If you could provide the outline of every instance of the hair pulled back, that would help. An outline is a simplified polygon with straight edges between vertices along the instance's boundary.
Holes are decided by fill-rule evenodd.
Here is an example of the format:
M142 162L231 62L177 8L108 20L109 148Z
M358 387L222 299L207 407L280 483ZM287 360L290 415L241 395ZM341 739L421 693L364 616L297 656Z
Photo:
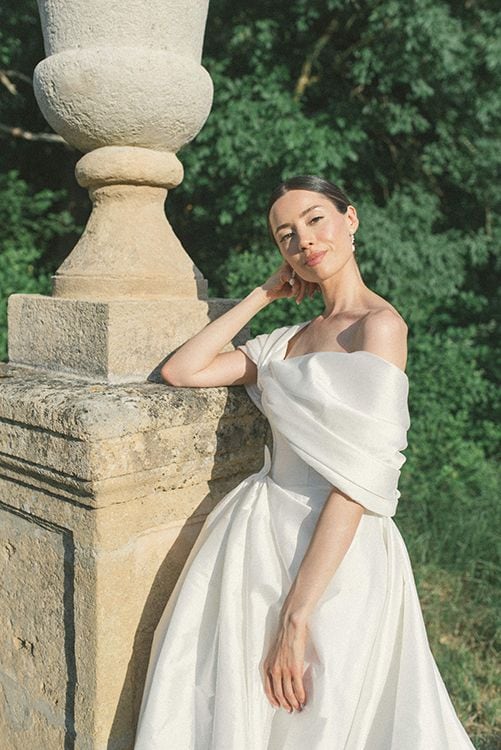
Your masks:
M338 186L331 182L320 177L312 175L300 175L288 179L282 182L275 188L271 194L268 204L267 214L268 218L268 225L270 232L273 236L269 219L269 214L274 203L281 197L292 190L306 190L319 193L323 195L332 202L340 213L345 214L350 203L349 199L343 191Z

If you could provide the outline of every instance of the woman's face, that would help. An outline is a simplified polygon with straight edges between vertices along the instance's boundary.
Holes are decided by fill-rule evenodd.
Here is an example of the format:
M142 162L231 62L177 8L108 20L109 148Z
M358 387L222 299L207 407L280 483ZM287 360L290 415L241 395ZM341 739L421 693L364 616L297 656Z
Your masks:
M276 200L270 211L269 218L273 235L283 257L302 279L307 281L318 282L337 272L353 255L351 235L355 232L359 224L355 208L350 205L345 215L340 213L334 204L321 193L305 190L291 190Z

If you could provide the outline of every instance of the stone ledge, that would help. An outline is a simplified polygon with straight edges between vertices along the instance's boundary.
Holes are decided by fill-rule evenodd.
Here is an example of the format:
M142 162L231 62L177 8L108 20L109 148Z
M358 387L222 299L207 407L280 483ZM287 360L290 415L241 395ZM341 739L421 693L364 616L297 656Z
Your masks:
M17 487L23 486L45 494L49 502L63 501L82 508L95 509L156 497L161 498L175 491L230 477L245 476L251 466L258 470L263 460L262 446L268 427L266 419L255 407L241 386L203 389L180 388L150 383L120 385L77 383L60 375L48 375L3 363L0 368L0 475L15 496Z
M18 424L33 426L55 433L82 440L99 440L190 424L202 412L210 419L220 419L223 415L243 417L254 414L258 411L246 394L243 386L236 386L212 388L181 388L153 383L123 384L95 384L74 380L61 374L42 373L36 368L22 367L0 362L0 419L10 420Z

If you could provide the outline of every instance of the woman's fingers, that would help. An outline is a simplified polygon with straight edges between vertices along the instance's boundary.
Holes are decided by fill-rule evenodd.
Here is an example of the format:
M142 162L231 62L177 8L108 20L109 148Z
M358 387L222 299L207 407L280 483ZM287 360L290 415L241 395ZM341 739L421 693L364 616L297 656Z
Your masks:
M292 273L292 269L289 264L284 261L275 272L274 271L261 286L271 299L278 299L284 297L288 297L292 295L292 288L288 282Z
M282 684L282 672L279 666L277 664L274 668L264 665L264 682L265 692L268 699L275 708L280 708L282 707L289 712L292 712L292 707L285 697Z
M307 282L301 279L300 280L298 293L296 299L297 304L300 304L304 299L306 295L309 290L310 282Z
M299 304L303 301L306 296L313 297L318 287L318 285L314 282L309 282L305 281L296 275L294 289L294 293L296 297L296 303Z
M306 296L313 297L318 288L317 283L305 281L296 273L294 277L292 286L289 282L292 277L293 269L285 260L280 267L272 274L261 287L274 299L285 297L295 297L297 304L300 304Z
M282 707L290 713L294 709L301 711L306 702L306 696L302 678L302 668L298 666L291 673L280 670L278 667L274 670L266 669L264 673L265 693L269 701L273 707L278 708Z
M293 269L288 263L285 262L270 278L266 284L271 284L274 294L278 296L295 297L296 303L300 304L306 296L313 297L318 285L314 282L309 282L304 280L296 273L293 279L293 285L289 283L292 277ZM273 285L273 279L275 279L275 283Z
M292 678L290 674L283 674L282 678L283 690L285 696L288 702L291 706L297 710L301 710L300 702L295 692L295 685L293 686Z
M276 708L280 708L280 704L276 697L274 693L272 680L270 672L266 669L264 674L265 682L265 693L268 699L272 705Z
M280 279L282 283L288 283L290 278L291 278L292 269L290 267L284 266L280 272Z
M279 703L283 708L289 712L292 712L292 707L288 701L284 693L282 681L282 673L280 669L273 670L272 668L271 675L273 690L274 694Z
M303 681L303 666L302 666L292 673L292 680L294 692L297 701L300 705L300 711L306 702L306 694Z
M285 265L283 269L280 273L280 280L282 283L281 291L282 291L285 297L291 297L296 295L298 289L300 284L300 280L298 279L297 275L293 278L292 276L293 270L289 265ZM294 283L291 286L290 281L292 278Z
M262 666L264 674L265 691L269 701L276 708L282 707L290 713L295 709L301 711L306 702L306 695L303 681L304 661L306 642L309 635L307 625L297 625L286 620L281 622L275 640L272 644Z

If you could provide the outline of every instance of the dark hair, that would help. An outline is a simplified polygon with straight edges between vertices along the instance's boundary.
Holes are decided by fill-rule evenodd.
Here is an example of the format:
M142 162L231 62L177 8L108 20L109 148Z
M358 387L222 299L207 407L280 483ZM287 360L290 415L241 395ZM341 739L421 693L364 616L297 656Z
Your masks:
M267 214L268 220L268 227L273 240L274 238L269 219L269 214L273 205L277 200L288 192L294 190L307 190L322 194L332 202L340 213L345 214L350 203L349 199L343 191L336 185L320 177L312 175L300 175L288 179L279 184L272 192L268 204Z
M346 214L350 201L344 192L336 185L328 180L309 174L303 174L285 180L278 185L272 193L268 202L267 223L271 239L276 243L276 239L270 224L270 214L271 208L276 201L291 190L310 190L314 193L320 193L330 200L336 207L340 214Z

